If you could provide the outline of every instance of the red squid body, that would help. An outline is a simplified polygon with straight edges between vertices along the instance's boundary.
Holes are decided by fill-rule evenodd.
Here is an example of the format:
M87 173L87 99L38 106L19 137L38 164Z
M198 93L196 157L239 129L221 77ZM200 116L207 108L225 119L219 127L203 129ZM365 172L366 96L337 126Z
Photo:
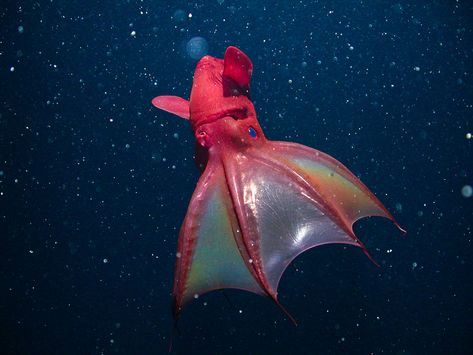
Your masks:
M194 76L190 101L174 96L159 96L153 99L153 105L190 121L196 140L196 160L203 171L190 202L179 236L173 293L174 314L176 318L184 305L198 296L215 289L236 288L268 296L293 320L277 301L277 290L280 278L287 267L299 254L313 247L330 243L350 244L359 247L369 256L365 248L355 235L352 226L358 219L368 216L383 216L393 221L400 228L392 216L368 188L343 165L325 153L296 143L271 141L266 138L259 124L249 93L249 88L253 67L249 58L240 50L234 47L228 47L223 60L206 55L198 62Z

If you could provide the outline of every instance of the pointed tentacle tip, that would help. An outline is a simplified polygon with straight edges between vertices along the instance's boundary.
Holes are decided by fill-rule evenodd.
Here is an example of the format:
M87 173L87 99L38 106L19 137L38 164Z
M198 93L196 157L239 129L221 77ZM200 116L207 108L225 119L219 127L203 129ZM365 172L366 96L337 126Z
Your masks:
M173 341L176 335L176 333L179 333L177 322L178 322L178 318L175 318L173 322L173 326L172 326L170 338L169 340L168 353L171 353L173 349Z
M407 230L403 229L397 221L393 220L394 225L395 225L402 234L402 235L406 235L407 234Z
M365 247L363 247L363 251L364 253L368 258L376 267L380 267L380 264L374 260L374 259Z
M298 322L297 321L289 312L278 300L276 296L271 296L271 297L276 304L282 311L285 315L293 324L293 325L297 327L298 326Z

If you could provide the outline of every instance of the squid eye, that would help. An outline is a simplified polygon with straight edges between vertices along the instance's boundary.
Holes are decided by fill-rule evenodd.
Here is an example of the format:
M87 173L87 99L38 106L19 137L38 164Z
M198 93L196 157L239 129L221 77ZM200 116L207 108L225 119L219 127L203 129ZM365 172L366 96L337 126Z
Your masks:
M252 127L250 126L248 129L248 131L249 135L253 138L257 138L257 134L256 130Z

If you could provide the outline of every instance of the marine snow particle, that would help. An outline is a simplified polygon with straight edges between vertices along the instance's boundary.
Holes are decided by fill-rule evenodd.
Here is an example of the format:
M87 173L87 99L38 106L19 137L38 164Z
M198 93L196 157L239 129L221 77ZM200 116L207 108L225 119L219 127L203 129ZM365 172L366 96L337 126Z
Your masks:
M24 27L20 25L19 27L18 25L18 33L22 34L24 31Z
M465 136L466 138L467 139L471 139L472 137L472 133L468 132L468 134L467 132Z
M189 56L194 59L197 60L204 56L207 52L208 50L208 44L206 40L202 37L192 37L194 38L190 39L186 45L186 51Z
M466 185L462 187L461 192L463 196L463 197L467 198L471 198L469 197L473 196L473 190L472 186L468 185Z
M132 37L136 37L136 31L134 30L133 31L132 30L130 34Z
M104 264L106 264L110 261L106 258L104 258L103 261Z

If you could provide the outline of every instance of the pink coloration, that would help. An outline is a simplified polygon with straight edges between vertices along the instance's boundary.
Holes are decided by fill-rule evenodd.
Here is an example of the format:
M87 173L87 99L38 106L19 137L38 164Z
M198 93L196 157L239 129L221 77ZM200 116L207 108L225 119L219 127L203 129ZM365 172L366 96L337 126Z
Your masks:
M367 187L337 160L319 151L294 143L270 141L265 136L259 124L249 93L249 87L253 66L249 58L236 47L228 47L223 60L206 56L199 61L195 71L190 101L174 96L157 96L152 102L154 106L190 120L197 143L196 159L203 171L193 195L179 235L173 294L174 316L178 316L183 306L197 296L215 289L236 288L268 296L295 322L277 299L277 290L280 278L291 261L307 249L329 243L340 243L358 246L371 258L363 245L354 234L352 226L358 219L368 216L382 216L392 220L399 229L403 231L391 215Z
M189 102L182 98L174 96L158 96L152 100L152 104L156 107L162 108L164 110L185 119L190 119Z

